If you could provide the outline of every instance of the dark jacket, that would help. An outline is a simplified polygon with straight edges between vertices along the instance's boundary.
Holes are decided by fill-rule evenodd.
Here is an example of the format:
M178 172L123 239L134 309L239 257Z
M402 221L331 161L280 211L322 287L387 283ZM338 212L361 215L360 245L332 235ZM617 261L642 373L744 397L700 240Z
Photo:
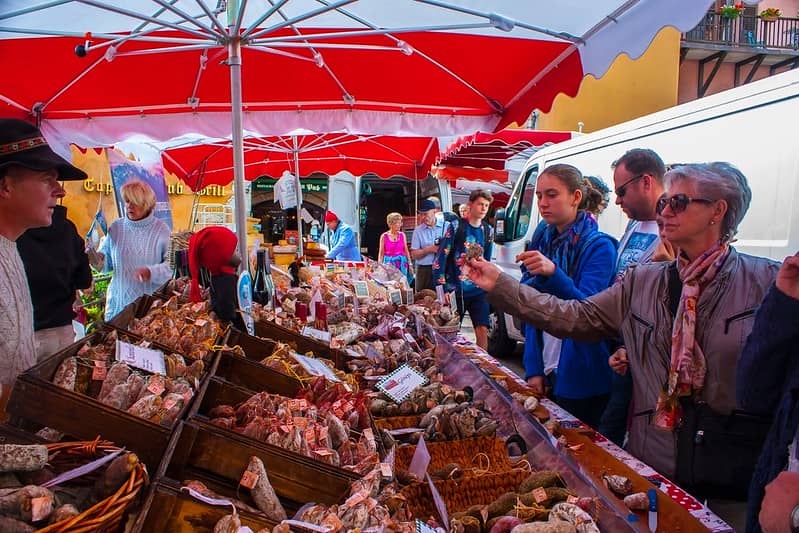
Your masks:
M85 249L84 241L79 235L75 226L66 216L66 207L58 205L54 209L51 226L29 229L17 240L17 246L25 268L34 310L34 329L38 330L69 325L74 317L73 306L76 290L88 288L92 281L92 275Z
M211 277L210 297L212 309L219 319L226 323L230 323L236 328L243 332L247 332L244 322L238 310L238 297L237 293L238 277L233 274L222 273Z
M737 370L737 398L741 408L747 411L775 416L773 424L767 437L751 482L748 501L747 532L759 532L758 516L765 488L788 464L788 448L796 436L799 425L799 301L772 287L765 297L757 314L752 331L742 351Z

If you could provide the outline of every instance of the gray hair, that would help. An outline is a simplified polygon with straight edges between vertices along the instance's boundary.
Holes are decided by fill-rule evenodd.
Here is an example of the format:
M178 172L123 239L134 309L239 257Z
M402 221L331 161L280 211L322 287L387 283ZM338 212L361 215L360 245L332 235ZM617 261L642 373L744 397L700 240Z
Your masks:
M725 200L727 204L727 211L721 225L722 239L729 240L737 233L738 226L749 208L752 195L747 179L739 169L727 162L710 162L712 163L690 164L680 165L669 170L664 177L664 183L667 188L675 181L686 179L696 184L698 195L714 200Z

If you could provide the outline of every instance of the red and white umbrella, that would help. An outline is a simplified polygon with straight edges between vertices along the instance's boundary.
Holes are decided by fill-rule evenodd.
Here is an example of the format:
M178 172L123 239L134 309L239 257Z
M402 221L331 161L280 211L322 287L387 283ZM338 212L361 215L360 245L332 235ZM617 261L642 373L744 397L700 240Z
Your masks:
M426 137L406 137L355 135L333 133L296 136L248 137L244 139L244 179L251 181L261 176L280 177L285 171L304 177L316 172L321 172L330 175L345 171L357 176L370 173L386 178L401 176L412 179L424 179L439 152L439 146L436 138ZM175 174L195 191L211 185L227 185L233 181L234 174L231 140L169 148L161 152L165 169Z
M523 122L534 108L548 111L557 93L576 94L584 75L602 76L620 53L640 57L659 30L669 25L685 32L700 20L713 0L315 0L272 0L268 3L243 0L41 0L4 0L0 9L0 56L6 74L0 86L0 115L26 117L39 121L48 140L65 154L71 141L81 146L107 146L139 133L159 142L191 133L233 140L237 221L242 241L244 236L243 135L284 135L339 131L353 134L451 136L499 129L513 122Z

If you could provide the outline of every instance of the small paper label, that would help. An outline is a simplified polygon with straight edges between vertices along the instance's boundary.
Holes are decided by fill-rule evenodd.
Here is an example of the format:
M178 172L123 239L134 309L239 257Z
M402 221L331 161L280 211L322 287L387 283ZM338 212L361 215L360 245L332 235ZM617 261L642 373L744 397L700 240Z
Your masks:
M393 303L397 305L401 305L402 303L402 292L399 290L392 290L390 291L389 292L389 300Z
M457 299L455 291L451 291L448 295L450 307L453 312L453 313L458 311L457 303Z
M382 380L377 383L377 388L383 392L397 403L400 403L408 397L414 389L428 382L428 378L405 364L398 368Z
M366 281L354 281L353 283L356 297L369 297L369 290L368 285Z
M249 470L245 470L240 480L239 484L249 489L253 488L259 479L259 475Z
M363 431L363 436L368 440L366 441L374 442L374 434L371 428L365 428Z
M157 396L159 396L165 389L164 385L161 380L154 380L149 383L147 388L150 392Z
M97 381L101 381L106 379L107 373L107 369L104 361L98 361L100 360L94 362L95 364L92 371L92 379Z
M327 331L320 330L309 326L304 326L301 332L302 335L313 338L322 342L330 344L331 339L331 332Z
M353 507L359 503L363 501L369 496L369 492L358 491L352 495L344 502L347 507Z
M116 343L116 359L135 367L152 373L166 375L166 370L164 356L163 352L156 350L152 350L148 348L127 343L117 340Z
M162 406L165 410L169 411L170 409L176 405L176 401L170 398L164 401Z
M186 486L182 486L180 490L186 492L190 495L196 499L210 505L221 506L231 506L233 505L231 501L224 499L211 498L202 494L191 488Z
M445 303L445 298L444 287L441 285L437 285L436 288L436 292L438 300L443 304Z
M316 435L313 427L307 427L304 432L304 436L305 440L308 445L312 445L316 443Z
M194 323L196 326L201 327L205 326L207 324L207 320L203 319L196 319Z
M542 487L538 487L532 491L533 497L535 499L536 503L540 503L548 499L547 491Z
M31 512L33 522L37 522L46 518L52 513L52 508L53 502L52 498L44 496L46 497L35 497L30 500Z
M304 430L307 426L308 422L308 419L303 417L295 417L293 418L294 422L294 425L300 429L300 430Z
M326 448L322 447L314 450L313 449L314 453L320 456L326 456L334 454L333 450Z
M311 375L316 376L322 376L331 381L337 382L341 380L336 375L334 371L323 362L315 358L305 356L295 353L291 353L292 357Z
M420 436L412 459L408 468L408 472L420 479L424 480L431 457L427 449L423 436Z
M319 440L319 441L324 442L326 442L328 435L329 430L327 426L320 426L318 430Z
M380 463L380 468L381 474L385 479L389 479L393 477L392 469L390 464L386 463Z
M431 527L424 522L419 519L416 519L416 533L438 533L436 529Z

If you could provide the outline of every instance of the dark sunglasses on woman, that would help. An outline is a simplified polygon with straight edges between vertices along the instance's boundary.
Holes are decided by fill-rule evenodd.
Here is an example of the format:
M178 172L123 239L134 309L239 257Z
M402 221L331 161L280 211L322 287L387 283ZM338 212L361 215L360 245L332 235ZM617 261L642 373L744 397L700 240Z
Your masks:
M656 203L656 212L659 216L664 211L667 205L670 207L673 213L677 214L685 211L688 205L692 202L699 202L707 204L712 204L714 200L703 198L693 198L681 193L671 197L661 196Z

